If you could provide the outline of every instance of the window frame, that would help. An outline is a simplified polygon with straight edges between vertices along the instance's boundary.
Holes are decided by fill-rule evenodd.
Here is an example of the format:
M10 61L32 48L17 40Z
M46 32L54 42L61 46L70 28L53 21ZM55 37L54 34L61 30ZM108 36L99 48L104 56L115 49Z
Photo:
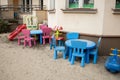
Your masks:
M60 9L65 13L77 13L75 14L79 13L90 14L96 14L97 13L97 9L93 8L95 7L91 8L82 8L84 7L77 8L69 8L69 0L66 0L66 8L64 9Z
M120 2L119 2L119 4L117 4L117 0L116 0L116 2L115 2L115 7L116 9L120 9ZM120 1L120 0L119 0Z
M72 8L70 9L79 8L88 8L93 9L94 8L94 0L93 1L93 3L89 4L91 3L88 4L85 4L85 0L79 0L74 4L73 4L71 4L71 6L74 6L72 7L70 7L70 6L70 2L69 1L71 0L67 0L66 3L67 1L67 8ZM78 3L78 7L74 7L77 5L74 5L77 3Z
M117 0L115 0L114 6L115 5L113 9L112 7L112 13L116 15L120 15L120 6L118 9L116 6Z

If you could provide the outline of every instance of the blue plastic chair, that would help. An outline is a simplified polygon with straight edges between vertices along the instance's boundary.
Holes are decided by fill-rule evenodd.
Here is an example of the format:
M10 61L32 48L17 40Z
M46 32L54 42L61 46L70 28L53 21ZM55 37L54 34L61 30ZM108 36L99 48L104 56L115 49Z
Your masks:
M70 32L66 34L66 38L69 39L78 39L79 37L79 33L75 32Z
M72 39L78 39L79 37L79 33L75 32L70 32L66 34L66 38L67 40ZM66 55L69 56L67 55L71 56L68 54L70 50L73 50L71 48L67 47L66 48ZM69 62L71 59L72 58L69 58Z
M54 54L53 58L56 59L57 59L57 52L62 52L64 60L65 59L66 59L65 51L65 47L63 46L56 46L56 40L54 35L52 35L51 39L50 48L51 50L53 46L54 50Z
M72 66L74 63L74 61L76 57L81 57L82 58L81 61L81 65L80 63L81 67L84 67L85 63L85 51L84 50L86 49L87 43L82 41L71 41L71 42L73 49L72 55L71 64Z
M89 50L91 51L87 54L92 55L94 56L93 63L96 64L97 62L98 54L98 50L101 40L101 36L98 40L96 48L91 50ZM89 61L88 62L89 64Z

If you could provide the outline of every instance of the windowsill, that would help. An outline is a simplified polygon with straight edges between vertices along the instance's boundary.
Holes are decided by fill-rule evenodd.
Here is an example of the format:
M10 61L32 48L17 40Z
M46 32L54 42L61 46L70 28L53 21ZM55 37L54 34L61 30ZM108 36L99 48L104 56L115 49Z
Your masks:
M76 8L72 9L68 8L66 9L60 9L65 13L79 13L92 14L96 14L97 13L97 9L84 8Z
M55 9L52 9L47 11L50 13L55 13L56 12Z
M120 16L120 8L115 8L117 9L112 9L114 15L115 14L119 14Z

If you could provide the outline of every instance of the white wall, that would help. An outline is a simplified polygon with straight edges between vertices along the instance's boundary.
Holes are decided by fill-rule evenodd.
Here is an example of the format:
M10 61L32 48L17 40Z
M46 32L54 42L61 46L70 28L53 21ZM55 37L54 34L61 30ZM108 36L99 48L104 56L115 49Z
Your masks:
M63 27L64 31L72 31L72 32L74 31L82 33L92 34L96 34L100 35L102 34L103 24L103 17L105 0L95 0L95 8L99 9L97 10L99 11L95 14L90 14L76 13L72 14L74 13L63 13L61 9L65 9L65 4L66 4L65 2L67 1L63 0L65 1L61 0L55 0L56 2L55 6L56 12L54 13L48 13L48 25L54 27L56 25L64 26Z

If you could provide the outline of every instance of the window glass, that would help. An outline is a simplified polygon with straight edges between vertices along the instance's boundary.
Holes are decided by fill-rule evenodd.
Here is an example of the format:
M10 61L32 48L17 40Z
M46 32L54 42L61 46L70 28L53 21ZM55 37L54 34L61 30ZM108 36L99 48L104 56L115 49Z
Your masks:
M79 0L69 0L69 8L79 8Z
M116 0L116 8L120 8L120 0Z
M84 2L83 7L86 8L93 8L94 6L94 0L84 0Z
M93 8L94 6L94 0L69 0L69 8Z

